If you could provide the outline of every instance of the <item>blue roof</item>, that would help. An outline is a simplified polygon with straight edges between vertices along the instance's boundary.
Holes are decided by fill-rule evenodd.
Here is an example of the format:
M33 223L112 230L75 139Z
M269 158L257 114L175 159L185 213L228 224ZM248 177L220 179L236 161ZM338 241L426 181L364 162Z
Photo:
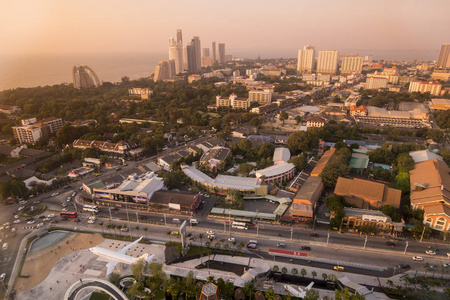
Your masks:
M374 167L380 167L386 170L390 170L390 166L386 164L376 163L374 163Z
M349 140L344 140L344 141L347 145L358 144L360 146L365 146L366 144L366 142L365 141Z
M381 146L375 145L366 145L366 148L371 149L377 149L381 148Z
M251 135L247 137L247 139L252 140L258 141L262 141L273 142L274 140L273 138L269 136L255 135Z
M324 146L335 146L336 143L334 142L324 142Z

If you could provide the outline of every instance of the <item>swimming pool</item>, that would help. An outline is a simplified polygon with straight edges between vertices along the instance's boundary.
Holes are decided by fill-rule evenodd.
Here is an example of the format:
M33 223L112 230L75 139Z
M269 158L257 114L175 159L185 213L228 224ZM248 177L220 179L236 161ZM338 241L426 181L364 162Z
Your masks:
M69 235L70 235L70 232L62 231L54 231L42 237L41 237L34 241L31 247L30 252L31 253L45 248L53 245L60 241Z

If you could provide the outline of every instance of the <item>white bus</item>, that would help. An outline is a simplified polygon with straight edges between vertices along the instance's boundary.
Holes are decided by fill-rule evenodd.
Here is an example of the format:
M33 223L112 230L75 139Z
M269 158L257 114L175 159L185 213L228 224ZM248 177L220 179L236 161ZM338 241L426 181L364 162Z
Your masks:
M96 213L100 212L99 211L99 210L98 206L94 205L84 205L83 208L84 211L88 211Z
M241 229L248 230L248 226L246 222L239 222L233 221L232 224L232 228Z

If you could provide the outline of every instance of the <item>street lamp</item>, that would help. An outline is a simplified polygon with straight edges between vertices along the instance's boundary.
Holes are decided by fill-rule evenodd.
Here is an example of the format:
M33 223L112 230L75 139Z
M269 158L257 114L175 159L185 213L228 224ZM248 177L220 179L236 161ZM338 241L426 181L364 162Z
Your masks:
M367 233L364 239L365 240L364 244L364 248L362 249L366 249L366 245L368 238Z
M167 225L166 218L166 214L162 215L164 216L164 225L166 226Z
M328 230L327 239L327 245L326 243L327 247L329 243L330 233Z
M293 227L291 227L291 242L293 239Z
M138 212L136 210L136 217L138 223L139 221Z
M406 254L407 249L409 245L409 243L407 240L405 246L404 254Z

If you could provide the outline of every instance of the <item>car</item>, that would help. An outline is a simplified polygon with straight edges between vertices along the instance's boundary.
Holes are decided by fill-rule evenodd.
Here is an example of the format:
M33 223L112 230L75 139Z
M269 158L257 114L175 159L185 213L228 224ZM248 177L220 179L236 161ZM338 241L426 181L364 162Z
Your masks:
M432 250L426 250L426 254L431 255L436 255L436 252Z
M67 206L66 203L61 203L62 206L65 207Z
M450 267L450 263L446 263L444 264L443 265L444 268L449 268Z
M6 277L6 273L2 273L0 276L0 281L3 282L4 281Z
M62 210L63 211L68 211L68 209L64 207Z
M385 243L387 244L386 245L390 247L390 248L394 248L395 247L395 243L389 241Z
M91 216L87 219L92 220L94 220L95 222L96 218L95 216Z
M257 244L255 243L248 243L246 247L250 249L256 249L257 248Z
M53 219L46 217L48 218L44 218L43 221L47 222L52 220Z
M177 231L171 231L171 233L169 234L173 235L177 235L181 234Z
M70 202L71 201L71 197L68 197L67 200L67 202Z
M77 194L75 191L70 195L73 197Z
M55 217L55 214L50 214L46 217L51 218Z
M277 243L277 247L285 248L283 247L285 247L285 244L283 243Z
M40 223L38 224L37 224L36 228L40 228L46 225L44 224L46 223Z
M410 265L406 264L400 264L396 267L399 269L409 270L411 268Z
M22 211L25 207L24 206L20 206L18 209L18 211Z
M19 219L21 217L18 215L14 215L15 220L16 219Z
M15 233L16 232L16 228L12 228L11 231L13 233Z
M39 204L41 202L38 200L34 201L33 200L33 204Z
M122 227L120 230L124 232L127 232L128 231L128 227Z
M42 219L47 218L43 215L41 215L37 218Z
M22 222L20 219L18 219L13 222L14 224L18 224Z
M59 192L54 192L56 193L51 194L52 197L59 195Z
M411 258L415 261L423 261L423 257L418 256L414 256Z
M95 222L95 219L89 219L87 222L87 223L92 224L96 223Z
M428 268L431 270L436 270L437 268L437 266L435 265L428 265Z
M35 221L33 220L29 221L28 220L27 224L30 225L35 223Z
M315 233L310 233L310 237L317 237L315 238L319 237L319 234Z
M33 198L34 196L35 195L30 195L29 198Z
M206 234L209 235L215 235L215 232L213 231L207 231Z
M344 271L344 267L340 266L334 266L333 269L337 271Z
M25 200L21 200L23 201L19 201L19 204L24 205L28 202Z
M310 251L311 249L311 247L307 246L301 246L300 248L301 250L305 250Z
M228 239L229 242L234 242L235 240L236 239L231 237L229 238Z

